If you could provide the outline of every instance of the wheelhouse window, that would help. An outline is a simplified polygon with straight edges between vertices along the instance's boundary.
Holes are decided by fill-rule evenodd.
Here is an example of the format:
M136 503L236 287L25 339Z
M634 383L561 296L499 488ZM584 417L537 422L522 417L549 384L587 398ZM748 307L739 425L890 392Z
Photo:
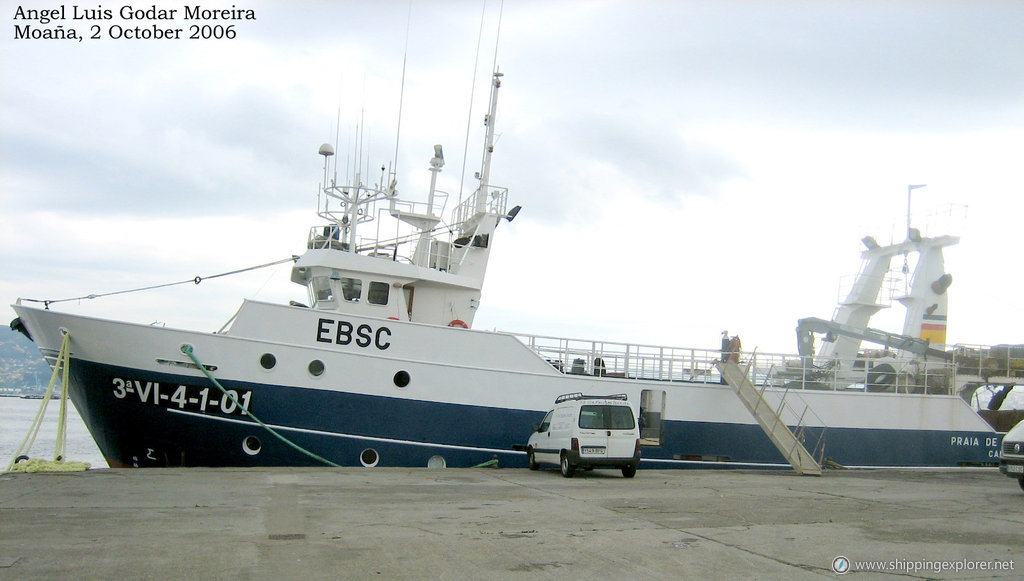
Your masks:
M340 277L340 284L344 300L351 302L356 302L360 300L362 288L362 281L359 279L344 277Z
M311 287L311 291L313 295L314 302L320 305L330 304L334 302L334 298L331 286L331 281L329 277L323 276L314 278Z
M369 286L367 299L370 304L379 305L384 305L388 304L389 294L389 284L382 282L374 281L369 283Z

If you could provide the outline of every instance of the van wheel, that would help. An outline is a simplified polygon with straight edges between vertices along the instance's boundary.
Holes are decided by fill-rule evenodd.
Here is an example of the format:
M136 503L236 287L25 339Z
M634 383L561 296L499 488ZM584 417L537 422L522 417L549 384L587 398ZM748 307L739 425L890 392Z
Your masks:
M1018 482L1022 490L1024 490L1024 477L1018 479Z
M637 465L629 465L627 466L622 466L621 470L623 477L628 478L632 478L635 476L637 469Z
M530 448L527 452L528 466L530 470L538 470L539 466L536 461L533 450Z
M566 478L571 478L575 471L575 466L570 463L569 458L567 454L563 452L561 455L560 464L560 470L562 475Z

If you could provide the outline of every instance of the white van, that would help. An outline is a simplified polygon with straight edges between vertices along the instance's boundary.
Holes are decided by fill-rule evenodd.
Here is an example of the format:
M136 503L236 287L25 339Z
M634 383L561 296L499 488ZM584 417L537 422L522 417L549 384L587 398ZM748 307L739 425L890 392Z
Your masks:
M1016 478L1021 488L1024 489L1024 420L1015 426L1003 437L1000 455L999 471L1009 477Z
M624 477L633 478L640 459L640 438L636 412L629 403L626 394L597 396L573 393L559 396L555 402L555 406L534 429L527 446L527 452L530 470L537 470L540 464L558 465L563 476L571 478L577 468L612 467L620 468Z

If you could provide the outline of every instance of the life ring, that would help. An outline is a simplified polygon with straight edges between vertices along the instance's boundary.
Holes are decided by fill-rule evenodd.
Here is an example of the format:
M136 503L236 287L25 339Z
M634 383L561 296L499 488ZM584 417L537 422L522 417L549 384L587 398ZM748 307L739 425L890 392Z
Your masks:
M448 325L450 327L458 327L462 328L467 329L469 328L467 324L463 321L459 319L456 319L451 321Z

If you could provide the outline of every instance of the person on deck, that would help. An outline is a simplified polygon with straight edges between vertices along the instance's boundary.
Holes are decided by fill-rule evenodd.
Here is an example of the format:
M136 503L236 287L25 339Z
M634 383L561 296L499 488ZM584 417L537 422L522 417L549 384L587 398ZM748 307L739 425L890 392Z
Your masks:
M728 360L735 363L738 363L741 349L741 343L740 339L737 334L731 338L729 342L728 351L729 351Z
M731 342L727 330L722 331L721 346L721 355L720 360L723 364L728 360L729 354L729 350ZM720 384L726 384L724 377L720 377Z

